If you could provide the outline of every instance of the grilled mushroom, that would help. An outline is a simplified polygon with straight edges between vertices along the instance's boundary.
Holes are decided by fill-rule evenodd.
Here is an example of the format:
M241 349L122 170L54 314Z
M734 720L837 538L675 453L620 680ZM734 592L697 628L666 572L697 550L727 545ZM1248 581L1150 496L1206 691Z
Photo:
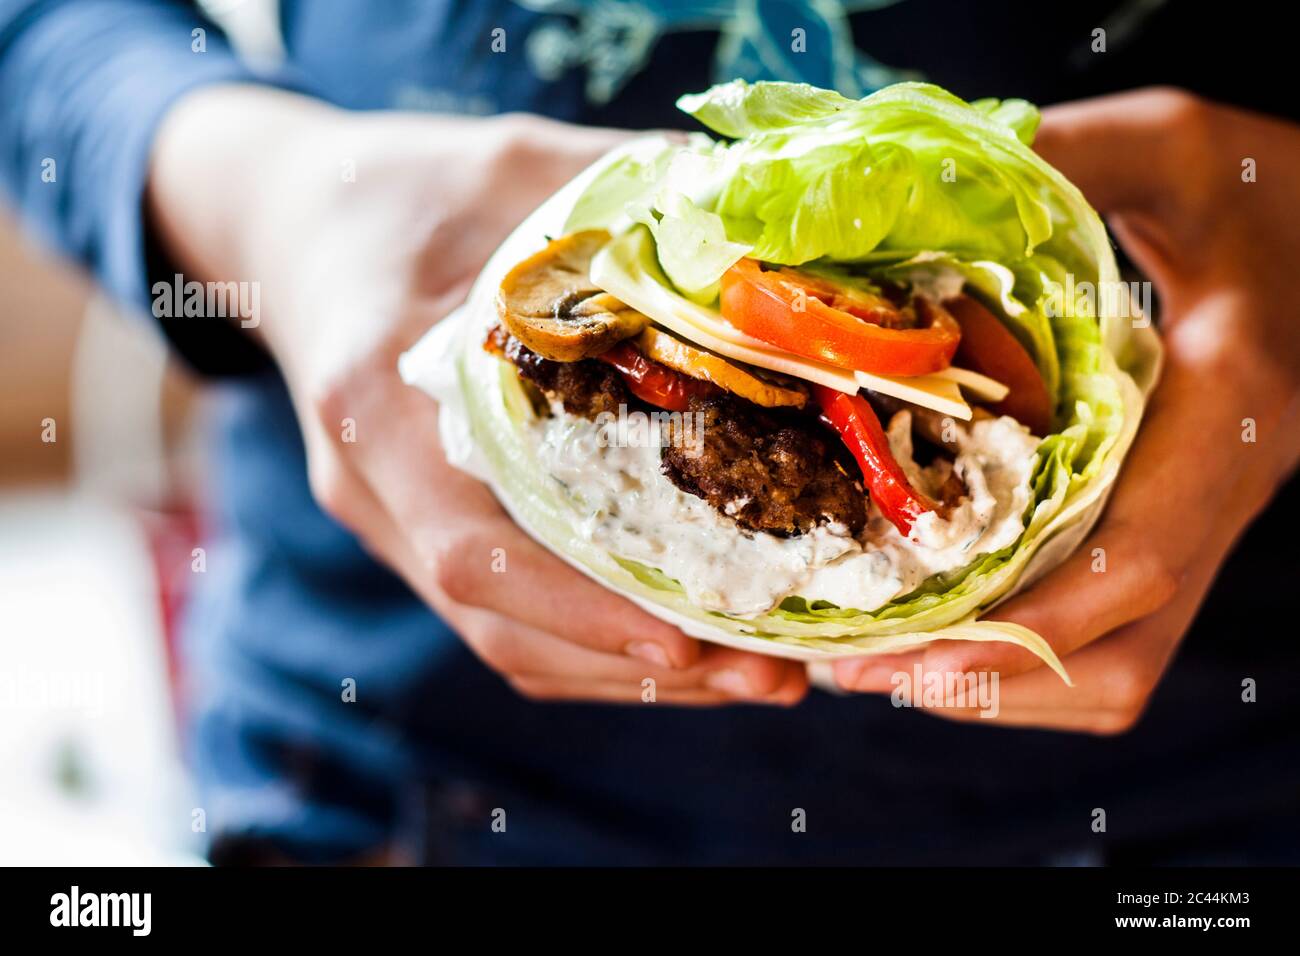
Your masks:
M533 352L553 361L573 362L604 352L618 342L638 333L647 323L646 317L592 284L588 275L592 257L611 237L603 230L588 230L551 240L544 249L515 266L504 278L497 294L497 313L510 332Z

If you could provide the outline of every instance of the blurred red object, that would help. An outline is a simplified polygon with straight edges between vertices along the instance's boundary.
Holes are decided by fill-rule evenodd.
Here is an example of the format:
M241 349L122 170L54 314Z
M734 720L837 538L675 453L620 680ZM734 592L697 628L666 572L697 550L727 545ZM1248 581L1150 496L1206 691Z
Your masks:
M164 510L141 508L132 509L145 533L155 573L158 604L164 637L169 684L174 708L179 711L184 703L179 658L178 639L180 624L189 600L194 577L194 562L202 558L194 553L203 538L197 512L188 506L178 505Z

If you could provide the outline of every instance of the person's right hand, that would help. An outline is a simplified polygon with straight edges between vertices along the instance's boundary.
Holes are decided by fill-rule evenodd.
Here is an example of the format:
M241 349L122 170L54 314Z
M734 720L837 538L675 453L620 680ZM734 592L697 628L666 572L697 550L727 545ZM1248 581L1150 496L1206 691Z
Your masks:
M991 619L1014 621L1041 634L1069 670L1075 686L1067 686L1032 653L1004 642L935 642L922 650L836 664L837 679L845 689L890 694L897 674L1000 674L998 716L989 719L976 708L946 706L932 710L938 716L980 723L1111 734L1128 731L1143 713L1234 545L1300 464L1300 318L1291 284L1290 265L1300 259L1300 180L1293 157L1300 153L1300 126L1203 100L1184 92L1156 87L1055 106L1046 111L1034 148L1067 176L1102 213L1132 260L1152 281L1159 298L1166 364L1104 513L1088 539L1051 574L989 613Z
M653 678L657 701L710 705L743 699L790 705L808 690L802 665L701 644L581 575L520 532L483 485L448 465L440 449L434 402L399 380L396 357L457 305L490 253L534 207L626 134L571 126L531 117L457 118L395 113L347 114L298 96L254 87L217 87L188 95L165 118L154 147L147 201L152 227L191 279L259 281L264 318L256 331L285 376L303 432L313 492L325 510L351 529L461 635L472 650L520 692L534 699L641 702L645 678ZM493 573L494 557L505 561L505 573Z

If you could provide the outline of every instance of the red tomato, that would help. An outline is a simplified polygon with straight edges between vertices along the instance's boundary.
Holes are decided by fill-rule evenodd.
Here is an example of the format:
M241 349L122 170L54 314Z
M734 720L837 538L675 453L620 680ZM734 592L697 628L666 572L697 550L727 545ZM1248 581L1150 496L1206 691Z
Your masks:
M979 302L969 296L961 295L943 303L961 326L961 342L957 354L957 364L988 376L1006 385L1010 390L1007 398L990 409L997 414L1009 415L1029 428L1034 435L1044 436L1050 431L1053 415L1052 403L1044 381L1032 357L1000 320Z
M839 290L827 280L791 270L763 271L755 260L741 259L724 274L721 284L721 310L724 317L739 330L792 353L841 367L880 374L905 376L929 374L950 366L961 336L960 327L941 306L919 297L915 300L922 318L930 320L925 327L913 329L887 328L884 324L898 317L898 311L886 299L858 290Z

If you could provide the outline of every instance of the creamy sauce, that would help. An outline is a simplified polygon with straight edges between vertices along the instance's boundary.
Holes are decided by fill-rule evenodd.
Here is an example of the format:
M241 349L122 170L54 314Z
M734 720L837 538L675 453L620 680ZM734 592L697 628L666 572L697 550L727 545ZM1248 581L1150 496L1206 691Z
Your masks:
M530 427L539 465L565 486L581 513L575 532L610 553L648 565L681 583L695 606L740 616L762 615L790 594L869 612L910 591L931 575L964 567L980 555L1007 547L1021 534L1038 441L1010 417L978 421L958 436L959 453L953 465L969 491L946 520L933 513L921 517L906 538L872 505L866 529L855 539L842 524L825 524L792 539L745 531L702 499L679 490L661 473L657 423L631 412L625 421L596 423L558 411ZM909 412L902 411L891 420L888 431L892 450L918 488L932 494L942 483L949 465L940 460L922 469L912 459Z

